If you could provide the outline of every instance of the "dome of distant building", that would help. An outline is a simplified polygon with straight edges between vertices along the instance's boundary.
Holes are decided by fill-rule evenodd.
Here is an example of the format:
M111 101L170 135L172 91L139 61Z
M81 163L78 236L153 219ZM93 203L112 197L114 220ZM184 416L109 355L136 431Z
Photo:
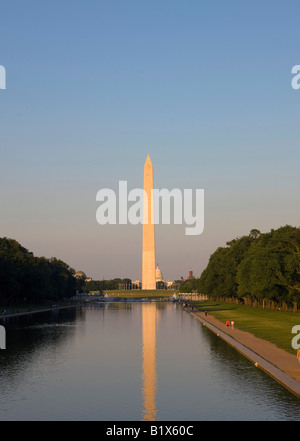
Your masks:
M82 278L86 279L86 275L83 271L79 271L75 273L75 277L78 278Z
M157 264L156 271L156 282L164 281L163 280L163 276L161 271L158 266Z

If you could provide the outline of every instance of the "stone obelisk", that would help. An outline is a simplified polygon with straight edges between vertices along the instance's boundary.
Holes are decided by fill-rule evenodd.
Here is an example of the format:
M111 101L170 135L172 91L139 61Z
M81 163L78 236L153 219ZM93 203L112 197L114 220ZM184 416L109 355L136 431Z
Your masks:
M143 224L143 241L142 264L142 289L156 289L155 266L155 247L154 224L154 220L152 202L153 176L153 167L149 156L148 154L144 167L144 201Z

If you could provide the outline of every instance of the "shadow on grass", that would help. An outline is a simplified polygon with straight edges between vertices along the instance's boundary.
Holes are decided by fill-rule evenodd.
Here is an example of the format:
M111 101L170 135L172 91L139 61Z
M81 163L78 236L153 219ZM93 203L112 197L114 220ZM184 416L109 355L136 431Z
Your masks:
M213 311L228 311L236 309L237 308L233 305L228 306L224 307L224 304L218 303L217 302L209 303L206 301L202 302L196 302L194 303L194 307L201 312L206 311L208 312Z

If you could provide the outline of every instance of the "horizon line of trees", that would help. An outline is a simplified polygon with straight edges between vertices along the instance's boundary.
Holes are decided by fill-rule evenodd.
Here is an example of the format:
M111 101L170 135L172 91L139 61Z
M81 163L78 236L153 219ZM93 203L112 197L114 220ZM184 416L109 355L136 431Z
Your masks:
M252 229L249 235L240 237L227 242L225 247L220 247L211 255L207 266L195 284L199 292L213 298L224 298L249 299L249 303L254 303L273 302L288 305L293 303L295 311L300 303L300 228L287 225L263 234L258 229Z
M131 279L127 278L122 279L120 278L114 278L116 279L106 280L96 280L84 281L82 288L83 293L84 292L97 291L102 292L105 290L118 290L120 284L128 285L132 283Z
M107 290L108 291L114 290L125 289L132 290L138 288L133 288L132 284L132 280L128 278L120 279L122 278L116 278L109 280L95 280L85 281L83 278L82 291L85 292L89 292L98 291L101 293ZM167 289L167 288L164 282L156 282L156 289ZM175 284L180 285L183 283L180 279L174 282Z
M37 257L25 248L15 240L4 237L0 239L0 306L10 306L20 304L31 304L49 301L57 301L74 296L77 289L80 289L80 282L74 277L75 271L64 262L54 257L53 258Z
M184 292L197 291L212 298L221 298L248 299L252 302L262 302L266 301L294 305L300 304L300 228L287 225L263 234L258 229L251 229L250 234L226 242L226 246L220 247L211 255L207 266L199 277L182 283L180 289ZM120 283L131 283L130 278L86 282L75 277L75 271L64 262L56 258L37 257L25 248L15 240L4 237L0 239L0 304L4 306L20 304L32 304L49 300L56 301L74 296L78 290L98 291L118 289Z

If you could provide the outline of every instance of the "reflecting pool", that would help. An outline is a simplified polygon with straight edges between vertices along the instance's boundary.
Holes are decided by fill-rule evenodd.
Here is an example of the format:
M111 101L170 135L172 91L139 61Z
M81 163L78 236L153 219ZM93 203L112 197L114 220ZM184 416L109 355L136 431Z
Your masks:
M6 330L6 350L0 351L0 420L59 420L148 421L259 420L300 420L300 400L219 338L172 302L131 302L110 303L106 302L11 319L4 323Z

